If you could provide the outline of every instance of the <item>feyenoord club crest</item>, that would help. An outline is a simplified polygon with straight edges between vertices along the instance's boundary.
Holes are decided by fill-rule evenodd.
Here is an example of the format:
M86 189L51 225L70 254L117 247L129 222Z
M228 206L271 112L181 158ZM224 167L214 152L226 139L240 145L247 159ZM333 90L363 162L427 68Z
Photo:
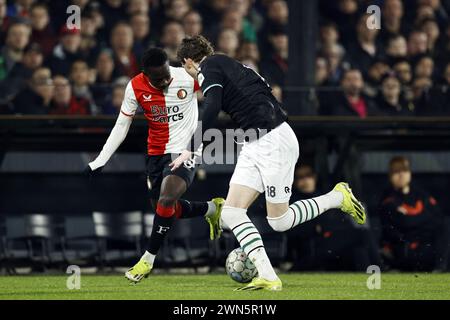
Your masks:
M180 89L177 93L178 98L182 100L186 98L187 96L187 91L184 89Z

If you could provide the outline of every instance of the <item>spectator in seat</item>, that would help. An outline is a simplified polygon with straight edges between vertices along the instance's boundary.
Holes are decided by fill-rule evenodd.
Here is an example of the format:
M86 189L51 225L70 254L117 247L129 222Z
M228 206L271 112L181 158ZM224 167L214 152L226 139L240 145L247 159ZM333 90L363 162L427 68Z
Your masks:
M30 12L30 18L32 30L31 38L31 42L38 43L42 48L43 52L46 58L52 51L55 44L55 34L50 24L50 19L48 9L46 5L41 3L36 3L32 5Z
M327 47L331 45L338 44L340 36L338 28L335 23L331 22L327 22L321 26L319 30L320 44L321 47Z
M16 63L5 80L0 81L0 96L8 100L8 101L14 98L18 92L22 91L27 85L28 81L31 77L34 71L42 66L44 60L42 50L40 46L36 43L32 43L26 47L23 56L21 63Z
M387 0L383 2L382 11L382 23L380 36L380 40L385 44L387 43L388 39L395 35L402 34L406 34L409 29L404 18L404 8L402 0Z
M50 69L41 67L35 70L26 88L19 93L13 101L14 111L17 114L48 114L50 103L53 96L54 89Z
M364 228L357 228L349 217L343 214L338 210L332 210L310 222L288 232L288 244L294 244L289 249L294 261L293 270L358 270L365 271L369 265L374 264L379 265L379 257L375 240L369 230ZM302 165L297 168L295 172L295 178L293 186L293 193L296 199L305 199L319 195L320 191L317 185L317 176L313 170L309 165Z
M369 68L367 74L367 79L366 84L364 89L364 93L373 98L379 93L379 88L381 84L382 80L385 75L391 71L391 70L388 64L382 60L376 60Z
M288 69L289 41L286 31L283 27L274 27L270 32L269 37L269 41L271 45L272 49L272 54L263 60L261 64L261 72L263 75L270 83L275 84L282 86L284 85Z
M381 90L376 100L377 106L381 115L388 116L414 116L413 110L408 108L413 108L413 104L409 104L403 97L401 89L401 81L393 74L391 73L384 76L381 82Z
M260 59L261 59L261 55L257 44L253 42L243 42L240 46L238 50L238 58L239 60L246 59L250 59L259 65Z
M91 90L90 86L91 82L91 75L88 64L82 60L76 60L72 66L70 74L70 79L72 86L73 96L77 99L82 99L88 101L88 108L90 114L97 114L98 112Z
M97 39L98 27L95 21L95 17L92 11L84 11L81 16L81 27L80 31L81 35L80 52L82 57L89 61L93 60L98 53L100 45Z
M431 89L429 94L425 98L425 102L420 105L420 108L417 113L420 116L450 116L450 62L445 68L443 75L443 80L442 84Z
M393 65L392 70L400 81L402 86L403 95L405 99L408 103L414 102L414 97L411 85L413 78L413 74L412 69L410 63L405 59L396 61Z
M288 22L289 14L289 10L286 1L282 0L273 0L275 1L270 1L268 6L267 9L267 17L269 21L269 24L283 26L287 26Z
M201 1L198 6L200 12L202 17L205 30L209 30L219 21L220 21L223 14L229 6L229 0L210 0L208 1Z
M130 24L133 31L134 39L133 51L139 62L144 52L150 45L155 42L151 40L150 33L150 20L149 16L143 13L138 13L131 16L130 20Z
M337 44L332 44L322 48L320 54L322 57L326 58L329 69L329 77L328 81L330 85L338 86L347 66L347 62L344 61L345 51L341 45Z
M31 32L29 25L24 22L17 22L10 25L6 35L5 44L0 52L0 81L5 79L16 63L21 62L25 47L28 45Z
M401 82L403 86L408 85L410 85L413 77L412 76L412 70L411 66L408 61L405 59L403 60L398 60L393 66L393 70Z
M172 0L170 1L169 1L166 7L165 13L166 17L170 20L174 20L178 22L182 22L183 18L191 9L190 5L187 0Z
M115 66L117 74L131 78L139 73L139 62L136 57L132 50L133 48L133 39L134 35L131 27L128 23L124 22L120 22L115 25L111 32L111 46L114 53Z
M379 30L377 29L371 29L367 28L367 23L368 15L364 15L359 18L356 30L357 37L355 42L351 45L349 45L347 53L352 64L356 68L364 72L365 77L367 74L366 72L380 54L376 41Z
M434 70L434 63L433 59L429 56L425 55L417 59L417 62L414 69L414 76L417 78L427 78L431 79L433 78Z
M117 115L120 111L121 106L123 101L127 82L119 78L114 84L112 90L112 94L109 100L103 105L102 106L102 114L115 115Z
M171 63L179 65L177 55L177 51L182 41L185 36L184 31L182 24L176 21L169 21L164 25L161 38L161 43L168 56Z
M404 157L393 157L389 165L389 174L390 186L385 192L380 203L379 214L383 232L382 241L384 259L392 268L411 271L416 270L437 270L442 271L447 270L449 245L448 238L448 229L446 220L439 207L435 198L417 184L412 182L412 174L409 160Z
M59 43L55 47L52 54L46 64L49 66L53 73L57 73L66 76L69 74L71 66L74 61L81 58L80 52L81 38L80 30L75 28L76 29L70 29L65 26L61 27Z
M101 106L111 99L111 86L115 79L119 76L114 72L115 70L113 55L112 51L109 49L103 49L98 56L95 66L95 80L92 86L92 92L94 100L96 105Z
M230 0L229 8L239 11L244 20L244 24L249 24L256 33L263 27L264 20L261 14L254 4L255 4L255 0Z
M90 113L89 106L89 101L81 97L77 98L72 95L72 90L68 79L61 75L57 75L53 78L54 90L54 95L51 103L49 112L50 114L71 115L86 115Z
M239 36L241 38L245 41L250 42L257 42L257 36L255 31L252 25L243 17L241 12L237 10L230 9L225 12L220 25L218 26L218 30L214 33L217 34L223 29L231 29L235 31Z
M150 12L150 1L146 0L129 0L128 3L127 12L130 17L137 14L144 14L148 16Z
M442 69L445 68L446 64L450 62L450 20L445 28L443 28L443 32L441 32L441 36L439 40L438 41L434 56L435 58L436 63L438 67Z
M345 71L341 81L342 93L338 93L336 97L329 99L323 108L322 112L326 115L341 116L355 116L361 118L366 118L366 117L379 114L377 109L372 100L363 93L363 89L365 84L362 74L358 69L352 69Z
M333 1L333 3L329 5L331 10L330 14L333 20L337 25L339 29L340 36L342 43L346 46L354 41L354 29L357 24L360 14L360 5L359 1L355 0L336 0L338 1Z
M448 1L434 0L418 0L417 6L418 5L419 6L418 10L418 12L421 7L428 7L433 13L432 17L436 19L440 26L444 25L448 22L449 18L449 14L448 12L449 8L449 4Z
M287 4L285 0L277 0L275 1L268 1L266 4L266 8L265 12L266 14L266 18L263 25L260 29L258 33L258 44L261 52L269 52L271 49L271 45L267 37L270 31L275 28L287 28L289 15L289 10Z
M431 18L421 21L420 26L420 30L422 30L427 36L428 43L427 45L428 49L428 52L434 54L437 43L440 36L440 30L438 24L433 18L429 19Z
M425 77L418 77L420 78L415 78L412 83L411 87L413 98L415 104L417 109L421 108L425 108L427 105L427 101L429 101L429 96L430 90L433 85L433 81L429 78Z
M230 29L222 29L218 36L217 45L216 51L225 54L230 57L235 58L236 58L238 47L239 49L239 39L238 35L234 30Z
M329 74L328 64L326 59L323 57L321 57L320 56L316 58L315 80L315 85L319 87L326 86L328 80Z
M186 36L191 37L202 34L203 28L203 24L201 15L197 11L193 10L191 10L184 16L182 21L184 30Z
M101 6L100 11L105 18L104 20L105 24L105 28L108 32L112 29L123 19L124 13L126 13L125 0L105 0L100 2Z
M387 61L391 64L393 64L394 63L400 59L406 59L408 54L407 42L405 38L401 35L395 35L388 39L387 43L386 52L385 51Z
M417 57L428 53L428 37L426 33L420 30L413 30L410 34L408 38L408 56L411 61L414 61Z

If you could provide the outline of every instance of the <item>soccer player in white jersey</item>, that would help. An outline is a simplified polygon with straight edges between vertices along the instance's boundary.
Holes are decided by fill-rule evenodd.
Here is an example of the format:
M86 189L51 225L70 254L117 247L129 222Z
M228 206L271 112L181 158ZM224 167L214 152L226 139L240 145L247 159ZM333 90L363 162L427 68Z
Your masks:
M256 290L263 289L276 291L282 289L282 283L273 269L265 250L261 236L247 215L247 210L261 193L265 193L267 209L267 219L269 224L275 231L282 232L289 230L300 224L310 220L330 209L338 208L349 214L360 224L365 223L365 210L346 183L338 183L331 192L315 198L295 202L289 205L295 167L299 154L299 148L296 136L287 122L287 115L280 104L271 93L271 89L264 79L255 72L232 58L215 53L210 43L202 35L184 39L177 56L189 74L198 81L205 97L201 131L193 137L203 136L204 131L210 128L220 110L226 112L241 129L260 133L259 137L245 144L239 156L231 181L225 205L222 211L222 220L234 233L242 248L254 263L258 271L258 277L240 290ZM184 152L170 165L176 171L184 161L190 158L196 145L201 142L194 138Z
M190 218L203 215L210 226L210 236L212 240L220 236L220 215L224 199L216 198L208 202L196 202L180 199L192 182L195 174L196 157L189 159L175 171L170 170L169 165L174 157L182 152L196 129L198 120L198 107L196 93L199 89L198 83L182 68L177 68L169 66L167 54L160 48L152 48L145 52L142 60L143 72L131 79L126 88L125 95L118 118L102 150L96 159L89 164L85 171L88 175L93 175L101 170L126 137L134 116L138 107L142 108L148 121L148 137L147 180L153 207L156 212L148 247L139 262L125 273L125 277L135 284L150 274L156 255L173 223L175 218Z

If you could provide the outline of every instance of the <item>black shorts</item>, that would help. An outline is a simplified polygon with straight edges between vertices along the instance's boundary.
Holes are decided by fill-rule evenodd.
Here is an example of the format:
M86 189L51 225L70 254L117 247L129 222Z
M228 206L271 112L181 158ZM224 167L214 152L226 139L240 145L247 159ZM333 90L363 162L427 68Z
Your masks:
M193 180L196 172L197 165L193 164L188 166L184 165L180 167L172 173L170 166L168 165L179 155L175 154L166 154L162 155L152 155L147 157L147 167L146 171L147 175L147 181L148 187L150 194L150 199L159 199L160 194L160 190L163 179L168 176L173 175L177 176L185 180L187 187L189 187Z

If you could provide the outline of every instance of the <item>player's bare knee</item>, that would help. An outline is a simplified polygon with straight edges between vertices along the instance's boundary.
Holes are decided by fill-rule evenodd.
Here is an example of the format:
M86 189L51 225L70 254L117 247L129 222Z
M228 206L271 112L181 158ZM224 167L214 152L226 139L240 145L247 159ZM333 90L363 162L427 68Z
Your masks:
M267 215L271 218L277 218L282 216L286 213L289 208L289 204L288 202L284 203L274 203L267 201L266 200Z
M175 197L169 196L161 196L158 201L158 205L167 208L174 207L176 203L177 199Z

